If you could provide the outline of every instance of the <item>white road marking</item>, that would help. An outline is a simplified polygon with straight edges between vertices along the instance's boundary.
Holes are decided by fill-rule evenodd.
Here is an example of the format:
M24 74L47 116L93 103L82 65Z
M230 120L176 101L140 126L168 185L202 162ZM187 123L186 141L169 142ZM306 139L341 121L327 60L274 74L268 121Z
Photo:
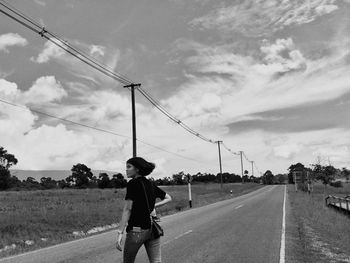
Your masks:
M238 209L244 206L242 203L241 205L240 205L234 208L237 209Z
M283 206L283 211L282 228L281 239L280 256L280 263L285 263L285 229L286 225L285 220L286 214L285 209L286 211L286 186L285 186Z
M165 245L184 236L188 234L193 232L194 231L190 230L186 232L181 234L180 235L175 237L175 238L169 240L161 244L164 245Z

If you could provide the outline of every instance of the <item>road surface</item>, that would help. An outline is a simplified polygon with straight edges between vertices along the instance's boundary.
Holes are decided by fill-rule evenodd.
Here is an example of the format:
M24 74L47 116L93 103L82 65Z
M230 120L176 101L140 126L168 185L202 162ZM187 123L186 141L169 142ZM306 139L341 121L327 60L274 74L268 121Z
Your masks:
M280 254L282 227L283 205L285 186L267 186L258 190L245 195L216 203L203 207L193 209L162 218L161 224L165 231L165 235L162 239L162 254L163 262L170 263L213 263L217 262L224 263L244 262L274 263L285 262L280 260ZM122 262L122 253L115 249L115 230L105 233L39 250L0 260L0 263L11 263L15 262L28 263L110 263ZM136 263L149 262L143 247L137 256Z

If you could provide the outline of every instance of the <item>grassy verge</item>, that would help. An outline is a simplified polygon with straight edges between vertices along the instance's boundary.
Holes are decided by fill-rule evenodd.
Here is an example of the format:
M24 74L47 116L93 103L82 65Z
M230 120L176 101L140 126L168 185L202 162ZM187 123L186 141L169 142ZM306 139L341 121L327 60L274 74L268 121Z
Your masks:
M311 196L304 192L295 192L293 184L288 186L288 198L290 206L290 211L288 220L290 224L289 227L287 221L287 231L289 229L292 236L290 247L294 247L294 255L290 254L291 262L350 262L350 218L344 214L340 213L333 209L325 206L323 191L323 185L317 183ZM342 196L350 194L350 184L344 184L344 188L327 187L327 194Z
M88 189L84 190L55 190L20 192L0 192L0 249L15 244L16 248L0 252L0 257L6 256L71 240L77 238L73 233L75 231L81 231L86 232L94 227L114 224L118 222L121 218L125 189L107 189L103 190L99 189ZM193 207L197 207L247 193L257 189L262 185L246 183L248 184L224 184L221 190L219 184L201 184L192 186L192 193ZM173 202L159 209L157 214L164 215L171 214L183 210L188 209L188 190L187 186L168 186L162 188L173 197ZM32 245L24 242L29 240L34 242ZM232 189L233 195L229 194Z

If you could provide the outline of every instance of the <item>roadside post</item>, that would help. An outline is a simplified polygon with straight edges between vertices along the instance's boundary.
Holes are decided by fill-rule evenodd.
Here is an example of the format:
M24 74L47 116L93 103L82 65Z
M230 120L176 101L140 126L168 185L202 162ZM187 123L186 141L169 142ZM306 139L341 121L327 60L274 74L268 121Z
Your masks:
M188 185L189 201L189 207L192 208L192 202L191 187L191 183L193 179L191 175L187 174L189 175L186 175L186 178Z

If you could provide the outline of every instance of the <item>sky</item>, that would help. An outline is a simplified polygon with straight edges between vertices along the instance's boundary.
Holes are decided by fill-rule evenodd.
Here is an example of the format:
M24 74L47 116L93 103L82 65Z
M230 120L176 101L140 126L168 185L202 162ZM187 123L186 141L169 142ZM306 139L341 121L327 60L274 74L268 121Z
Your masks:
M285 173L290 165L299 162L309 166L319 159L325 164L350 168L350 121L348 114L350 107L350 0L239 0L161 0L134 1L90 0L12 0L11 4L52 32L59 36L116 72L137 83L174 116L202 135L215 141L221 140L231 151L221 147L222 171L240 174L240 157L231 152L244 151L247 158L243 158L244 168L251 172L251 161L255 162L254 175L270 170L275 174ZM0 14L0 99L21 106L16 107L0 101L0 144L19 159L15 169L40 170L69 170L75 163L83 163L92 169L125 172L125 161L132 156L130 92L120 83L91 68L3 14ZM187 132L151 105L140 93L136 92L137 138L153 146L138 142L138 155L157 164L154 177L170 176L178 171L219 173L218 145L204 141ZM119 136L95 130L38 114L37 110L54 116L123 135Z

